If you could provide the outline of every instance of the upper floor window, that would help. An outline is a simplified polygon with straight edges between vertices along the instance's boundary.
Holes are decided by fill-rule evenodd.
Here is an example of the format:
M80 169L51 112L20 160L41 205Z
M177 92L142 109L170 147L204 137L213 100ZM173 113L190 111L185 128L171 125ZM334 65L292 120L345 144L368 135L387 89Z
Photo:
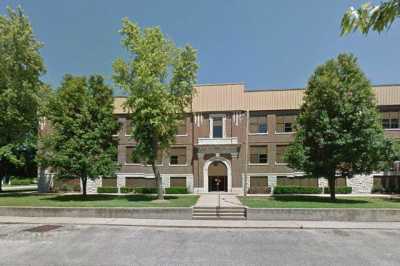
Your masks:
M116 117L113 119L117 122L118 126L118 127L114 133L113 131L113 136L119 136L121 125L121 124L118 118Z
M174 147L169 150L170 157L170 165L185 165L186 163L186 147Z
M263 164L267 164L268 162L268 146L266 145L254 145L250 146L250 163Z
M131 120L127 119L125 125L125 135L128 136L132 135L132 124Z
M293 132L294 130L294 124L296 117L295 115L277 115L276 118L276 132L280 133L284 133Z
M222 115L210 115L210 138L223 138L225 134L225 126L224 121L225 123L225 117Z
M181 136L183 135L187 135L187 122L185 117L182 121L180 121L178 126L177 133L178 137L180 134Z
M250 114L249 123L249 132L251 133L262 134L266 134L268 130L267 123L267 116L264 114Z
M126 163L131 164L140 164L141 162L138 156L135 154L134 149L136 147L132 146L128 146L130 147L126 147Z
M385 129L395 129L399 128L399 126L400 112L382 112L381 117L382 115L382 127Z
M288 146L289 145L276 145L276 163L285 163L284 159L284 155L286 150Z

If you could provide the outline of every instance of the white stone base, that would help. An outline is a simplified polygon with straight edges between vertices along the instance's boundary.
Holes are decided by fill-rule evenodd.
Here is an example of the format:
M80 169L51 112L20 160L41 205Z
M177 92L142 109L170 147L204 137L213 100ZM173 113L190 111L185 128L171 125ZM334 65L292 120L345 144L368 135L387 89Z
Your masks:
M369 175L355 175L351 178L347 178L347 186L352 187L352 193L356 194L371 193L373 185L373 174Z

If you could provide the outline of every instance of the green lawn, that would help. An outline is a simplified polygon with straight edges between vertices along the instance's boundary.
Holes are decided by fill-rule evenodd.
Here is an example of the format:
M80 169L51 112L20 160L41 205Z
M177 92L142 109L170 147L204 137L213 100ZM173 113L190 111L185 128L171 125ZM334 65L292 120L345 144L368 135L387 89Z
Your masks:
M102 194L94 195L88 195L87 199L84 201L81 195L43 194L38 194L18 193L16 194L0 194L0 206L19 206L52 207L192 207L196 202L199 196L193 195L171 196L165 196L165 202L156 202L156 196L148 195L100 195Z
M388 198L360 197L340 197L334 202L330 201L329 197L309 196L286 196L256 197L240 197L241 202L245 205L251 208L400 208L400 198L392 199Z

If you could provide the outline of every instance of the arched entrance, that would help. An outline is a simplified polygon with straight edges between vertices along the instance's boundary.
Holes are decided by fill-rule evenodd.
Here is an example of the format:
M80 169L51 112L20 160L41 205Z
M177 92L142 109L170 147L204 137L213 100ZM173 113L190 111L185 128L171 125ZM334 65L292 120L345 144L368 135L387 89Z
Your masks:
M229 160L222 158L212 158L206 162L204 166L203 172L204 176L204 192L214 192L221 191L230 192L232 188L232 184L231 167Z

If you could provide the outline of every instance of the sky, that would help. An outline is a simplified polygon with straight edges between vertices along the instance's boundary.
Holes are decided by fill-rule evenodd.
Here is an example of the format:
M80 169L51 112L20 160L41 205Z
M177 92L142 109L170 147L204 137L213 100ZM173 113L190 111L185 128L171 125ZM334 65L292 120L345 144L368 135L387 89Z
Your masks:
M112 63L117 57L126 57L126 53L120 43L120 36L118 32L121 26L121 18L126 17L137 22L141 27L160 26L161 30L179 46L190 44L198 51L198 61L199 65L198 84L243 82L248 90L305 87L309 77L317 66L343 52L350 52L357 56L362 69L373 84L400 84L400 21L395 22L389 31L380 34L374 33L364 36L358 33L345 37L340 37L340 22L343 14L349 6L358 6L366 1L342 0L329 1L315 0L248 0L157 0L95 0L0 0L0 13L4 14L7 6L15 7L21 5L32 24L35 35L45 46L40 50L48 70L42 79L56 89L65 74L83 75L103 74L111 85Z

